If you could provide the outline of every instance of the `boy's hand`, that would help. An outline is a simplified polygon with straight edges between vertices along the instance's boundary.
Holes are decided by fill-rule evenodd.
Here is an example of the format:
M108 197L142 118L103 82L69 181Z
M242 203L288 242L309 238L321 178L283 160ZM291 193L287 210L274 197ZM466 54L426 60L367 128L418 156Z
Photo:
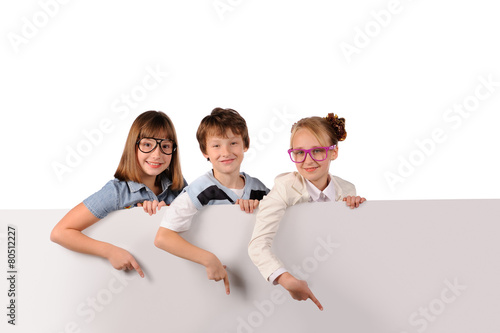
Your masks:
M224 282L226 293L228 296L230 293L230 289L228 275L226 270L226 266L222 264L218 258L214 255L212 259L208 265L206 267L207 275L208 279L212 280L217 281L223 280Z
M299 280L289 273L286 272L282 274L277 278L278 283L284 287L289 292L293 299L298 300L306 300L310 298L322 312L323 308L322 306L309 288L307 282L303 280Z
M136 270L139 275L143 278L144 274L139 265L132 255L127 251L119 247L113 246L107 256L107 258L115 269L120 270Z
M360 204L366 201L366 199L362 197L358 196L348 196L343 198L343 201L345 201L347 206L349 206L351 209L358 208Z
M259 200L247 199L238 199L235 204L239 204L242 211L244 211L247 213L253 213L253 210L257 208L259 204Z
M156 200L152 201L145 201L142 203L138 203L137 206L139 207L143 207L144 211L150 215L150 216L154 214L162 208L160 207L166 206L166 203L163 201L159 202Z

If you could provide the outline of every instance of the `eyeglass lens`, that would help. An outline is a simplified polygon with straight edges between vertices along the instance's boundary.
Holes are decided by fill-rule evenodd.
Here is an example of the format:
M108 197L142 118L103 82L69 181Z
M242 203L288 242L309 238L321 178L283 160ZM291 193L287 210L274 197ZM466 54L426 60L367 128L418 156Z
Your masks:
M320 161L325 160L327 156L327 149L323 148L315 148L310 151L310 154L313 160ZM299 163L303 162L306 158L307 155L305 150L301 149L293 149L290 155L291 155L293 161Z
M161 151L165 154L171 154L173 151L174 145L172 141L167 139L163 140L150 138L144 138L139 141L138 146L140 150L144 153L148 153L153 151L157 146L158 145L158 141L160 141L160 147Z

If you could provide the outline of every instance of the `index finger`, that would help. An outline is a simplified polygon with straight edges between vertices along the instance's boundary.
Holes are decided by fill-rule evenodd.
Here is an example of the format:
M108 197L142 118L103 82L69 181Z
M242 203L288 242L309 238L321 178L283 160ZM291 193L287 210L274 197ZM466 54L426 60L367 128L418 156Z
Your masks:
M142 279L143 277L144 279L144 274L138 263L133 259L132 258L131 263L134 269L138 272Z
M226 273L223 279L226 292L227 295L231 294L230 293L230 289L228 275L226 270L225 274ZM224 266L224 270L226 268L225 264Z
M161 201L160 203L159 201L158 207L158 211L162 208L160 207L166 206L166 205L165 201Z
M253 208L249 200L245 200L247 201L244 201L244 209L246 213L251 213L253 210Z
M311 291L309 297L313 302L314 302L319 309L319 310L323 311L323 308L321 304L317 299Z
M157 200L154 200L152 204L150 215L152 214L156 214L159 203Z
M350 196L348 196L345 198L346 204L346 205L352 208L353 200L354 199Z

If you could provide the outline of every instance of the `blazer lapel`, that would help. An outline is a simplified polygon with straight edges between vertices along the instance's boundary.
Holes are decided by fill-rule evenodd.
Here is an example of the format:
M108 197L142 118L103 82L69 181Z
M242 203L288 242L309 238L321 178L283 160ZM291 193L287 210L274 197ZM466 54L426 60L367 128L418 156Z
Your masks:
M341 200L342 197L343 199L343 192L341 187L336 180L334 176L330 174L330 180L333 184L335 189L336 196L335 201L337 201Z
M292 205L293 205L299 202L307 202L309 199L309 194L305 185L303 177L299 174L295 172L294 173L295 175L294 180L291 187L294 191L292 197L290 198L291 204Z

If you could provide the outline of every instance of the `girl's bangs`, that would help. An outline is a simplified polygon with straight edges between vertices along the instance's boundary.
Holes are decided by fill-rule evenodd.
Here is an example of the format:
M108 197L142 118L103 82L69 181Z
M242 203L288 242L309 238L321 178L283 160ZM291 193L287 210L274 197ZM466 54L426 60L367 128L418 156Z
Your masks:
M139 139L146 137L151 137L161 139L161 138L165 139L169 139L175 142L175 138L172 136L173 132L170 127L167 123L163 124L162 124L158 122L155 123L151 123L146 126L142 128L139 134Z

